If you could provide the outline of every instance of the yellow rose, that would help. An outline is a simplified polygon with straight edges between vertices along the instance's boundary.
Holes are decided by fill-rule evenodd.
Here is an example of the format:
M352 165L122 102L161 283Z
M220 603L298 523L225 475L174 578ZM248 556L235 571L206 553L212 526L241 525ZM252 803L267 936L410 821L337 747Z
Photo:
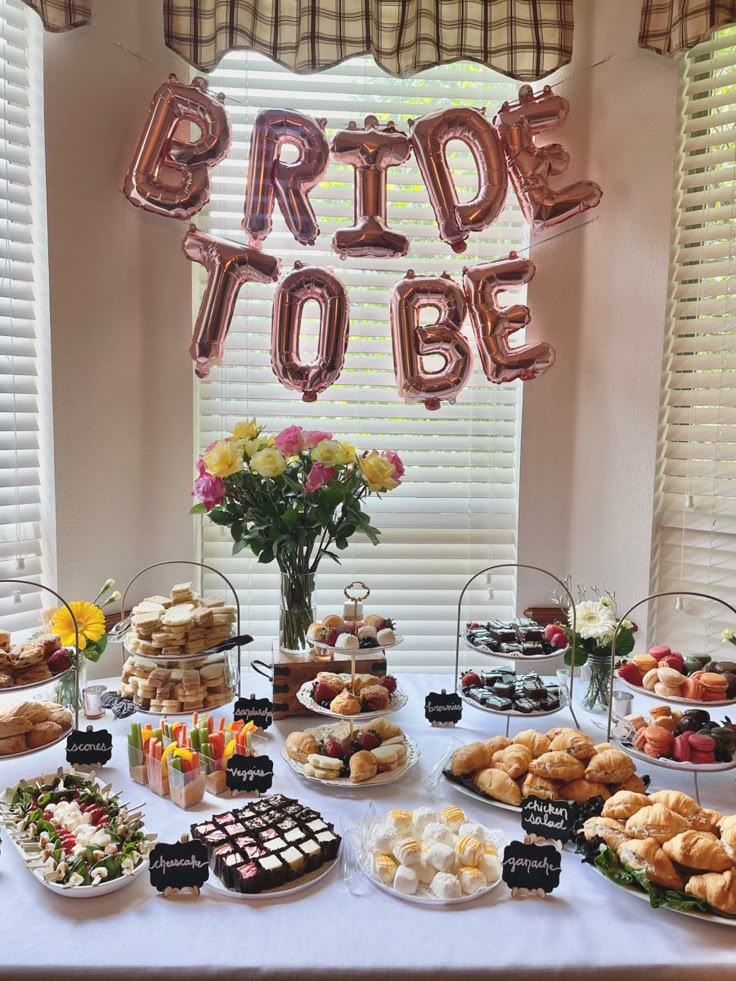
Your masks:
M274 448L265 448L256 452L251 459L251 467L262 476L270 478L276 477L282 473L286 466L286 460L282 454Z
M248 440L255 440L259 433L259 428L255 419L241 421L237 424L232 431L232 435L235 439Z
M383 457L373 449L366 457L359 458L359 463L370 492L378 492L393 489L399 486L399 482L393 479L394 465L387 459Z
M356 452L355 448L352 444L345 442L340 442L339 444L340 450L338 456L337 462L342 464L353 463L356 458Z
M322 440L311 452L311 457L314 462L319 462L327 467L333 467L338 463L345 462L340 459L342 452L340 444L333 440Z
M273 438L260 436L253 439L244 440L242 444L244 455L251 459L255 453L264 448L273 445Z
M243 461L242 452L231 440L219 440L203 458L206 469L210 474L223 478L233 474L242 469Z

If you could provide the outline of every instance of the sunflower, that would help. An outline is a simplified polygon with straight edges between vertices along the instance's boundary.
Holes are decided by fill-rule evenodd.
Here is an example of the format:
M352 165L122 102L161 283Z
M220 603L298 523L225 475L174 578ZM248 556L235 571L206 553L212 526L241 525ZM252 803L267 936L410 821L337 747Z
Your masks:
M101 609L92 603L84 601L71 601L69 605L77 622L79 634L79 649L84 650L89 642L93 643L101 639L106 632L105 617ZM73 646L75 642L75 632L73 619L66 607L62 606L55 611L51 627L52 631L59 636L63 646Z

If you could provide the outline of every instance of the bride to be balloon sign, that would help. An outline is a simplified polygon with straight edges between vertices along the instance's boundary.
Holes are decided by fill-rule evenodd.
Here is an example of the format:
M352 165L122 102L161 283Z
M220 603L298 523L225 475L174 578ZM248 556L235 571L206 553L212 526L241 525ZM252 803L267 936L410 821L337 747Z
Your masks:
M325 121L288 108L258 111L252 130L242 223L248 245L211 236L190 224L182 245L186 257L205 266L208 276L190 348L197 376L204 378L221 362L238 292L246 282L277 283L273 302L271 357L273 371L281 383L312 402L340 376L349 345L349 295L333 269L299 263L279 281L281 261L267 252L273 212L277 206L297 243L314 246L320 231L309 193L325 176L331 157L354 168L354 225L337 230L331 243L336 255L347 262L352 257L404 258L410 251L409 237L389 224L386 189L388 169L402 166L414 152L434 213L440 238L456 253L465 252L469 236L487 229L503 210L510 182L526 221L537 231L560 223L600 203L601 188L585 180L557 188L550 183L566 170L570 157L560 144L536 145L535 138L562 123L569 110L569 103L546 85L540 94L523 85L517 103L505 103L492 121L481 108L442 108L410 122L410 135L369 115L361 128L354 120L328 140ZM532 315L526 305L501 306L499 294L530 282L535 272L534 264L512 252L509 257L463 269L462 285L446 274L417 277L410 268L393 289L388 310L399 396L433 410L458 398L473 369L473 349L461 328L468 317L482 369L492 384L534 380L554 363L555 351L548 343L510 345L511 334L528 326ZM203 77L185 85L172 76L154 95L125 180L124 191L130 202L152 213L180 220L190 220L210 199L210 169L227 156L232 140L222 96L212 96ZM471 201L460 202L446 154L447 143L460 139L471 150L479 187ZM316 360L305 364L298 353L303 304L314 299L321 311ZM438 313L434 324L419 323L426 306ZM438 354L441 367L428 371L423 359ZM281 159L285 144L296 148L297 160ZM193 123L198 135L187 139Z

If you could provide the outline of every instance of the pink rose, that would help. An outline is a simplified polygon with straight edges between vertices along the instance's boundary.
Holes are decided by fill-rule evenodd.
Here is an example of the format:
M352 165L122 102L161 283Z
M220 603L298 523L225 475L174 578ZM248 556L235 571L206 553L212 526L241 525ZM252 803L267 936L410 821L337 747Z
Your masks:
M337 473L336 469L327 467L318 462L314 462L310 470L304 486L307 493L312 493L318 490L333 478Z
M324 440L332 440L333 436L330 433L318 431L305 431L303 435L304 439L304 447L307 449L311 449L315 447Z
M406 470L401 459L395 451L385 450L381 455L392 463L394 468L393 478L399 483Z
M277 449L286 456L291 456L300 453L305 447L304 431L302 427L294 425L285 429L275 437L274 444Z
M221 478L213 476L206 471L203 461L199 460L197 464L199 476L195 481L193 487L192 496L197 498L206 508L208 511L217 505L224 499L226 491L224 482Z

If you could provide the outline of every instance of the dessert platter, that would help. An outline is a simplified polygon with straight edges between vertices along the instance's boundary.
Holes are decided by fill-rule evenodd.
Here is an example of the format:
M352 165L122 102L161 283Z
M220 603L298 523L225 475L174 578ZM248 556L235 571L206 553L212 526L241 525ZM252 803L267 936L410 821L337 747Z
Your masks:
M605 800L618 790L625 789L643 794L647 786L636 773L636 764L628 754L605 743L595 745L590 737L577 730L565 727L556 727L545 733L530 729L519 733L511 739L500 734L482 742L473 742L456 749L442 775L459 792L476 800L519 812L523 797L532 796L555 800L567 800L581 803L598 798Z
M693 655L685 656L663 645L651 647L648 654L634 655L621 664L616 673L620 683L629 690L649 697L663 699L676 704L697 705L706 703L714 707L736 704L736 661L715 661L708 655Z
M354 836L360 843L358 850L360 866L366 876L381 890L401 899L425 906L448 906L472 902L483 897L501 882L501 863L498 852L503 850L503 834L469 820L459 807L450 804L437 811L427 806L411 811L395 809L377 819L358 823L354 828Z
M55 702L37 701L30 701L0 707L0 757L18 757L37 752L58 743L67 736L73 725L73 716L70 710Z
M616 793L605 802L600 816L590 818L584 822L579 847L584 860L619 887L648 900L653 908L666 908L676 912L736 927L736 815L726 816L717 811L703 808L692 798L680 791L662 790L648 796L627 792Z
M0 820L9 830L11 840L35 878L49 890L76 898L91 898L117 890L127 885L148 866L148 856L156 837L145 832L141 810L131 811L96 777L76 772L72 769L23 781L5 791L0 804Z
M736 767L736 727L728 721L720 723L711 720L709 713L704 709L673 710L668 704L652 707L648 716L630 714L614 725L614 739L634 757L666 768L690 771L718 772Z
M407 696L399 689L395 678L391 676L379 677L365 673L359 674L320 672L315 679L304 683L297 693L298 701L311 711L331 717L358 720L378 717L385 714L397 711L407 703Z
M567 643L559 627L554 631L550 628L545 628L529 618L523 617L509 620L496 619L483 623L476 621L467 623L462 639L464 646L472 651L506 660L541 661L564 655L567 649ZM564 646L557 645L564 641Z
M60 680L74 670L70 651L62 646L58 635L49 633L40 635L16 645L11 645L11 634L6 631L0 631L0 690L10 690L14 693L42 686L54 679Z
M192 825L191 832L193 838L203 841L207 848L213 874L208 881L211 888L235 898L248 899L282 898L304 890L329 874L335 866L342 840L331 824L325 821L317 811L281 794L256 799L244 807L216 815L204 822Z
M356 728L350 721L290 733L281 754L294 771L308 780L339 789L385 785L399 780L417 763L420 754L416 743L397 726L382 718L376 718Z
M554 682L546 682L535 672L518 675L511 669L500 668L487 671L482 670L467 672L461 677L460 693L462 700L474 707L490 713L510 717L539 717L555 714L569 703L567 689Z
M396 647L403 642L403 637L396 632L393 621L380 615L371 614L362 619L345 620L340 614L330 614L320 621L310 624L307 633L307 640L317 652L326 652L342 654L348 653L356 657L367 656Z

